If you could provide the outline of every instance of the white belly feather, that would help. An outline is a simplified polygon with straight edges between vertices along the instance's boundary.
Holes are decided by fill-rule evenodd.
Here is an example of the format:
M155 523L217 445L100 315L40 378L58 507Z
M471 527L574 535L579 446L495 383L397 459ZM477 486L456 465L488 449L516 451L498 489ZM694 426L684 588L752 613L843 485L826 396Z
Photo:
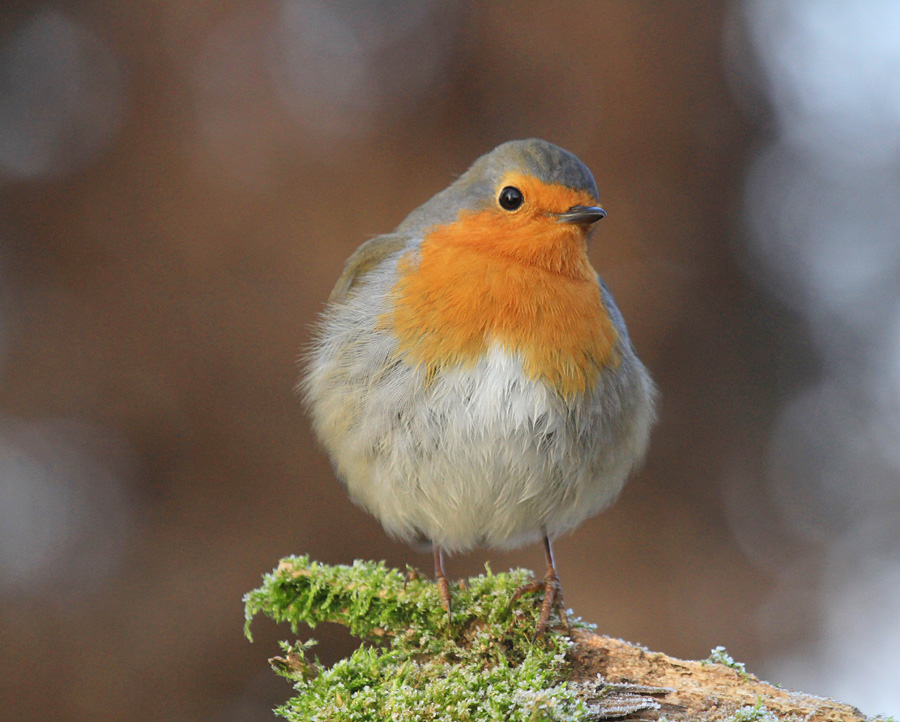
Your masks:
M622 398L646 397L645 390L623 396L624 386L640 386L646 381L643 373L603 378L592 395L567 403L540 383L525 378L518 359L496 346L475 367L446 370L426 386L424 370L401 362L387 363L393 343L378 333L362 346L358 337L340 354L317 353L307 381L307 395L317 430L352 498L377 517L389 533L405 540L425 537L451 552L478 546L511 547L536 539L546 531L553 535L569 530L613 501L646 443L650 419L649 409L623 408ZM329 386L341 388L341 393L323 393Z

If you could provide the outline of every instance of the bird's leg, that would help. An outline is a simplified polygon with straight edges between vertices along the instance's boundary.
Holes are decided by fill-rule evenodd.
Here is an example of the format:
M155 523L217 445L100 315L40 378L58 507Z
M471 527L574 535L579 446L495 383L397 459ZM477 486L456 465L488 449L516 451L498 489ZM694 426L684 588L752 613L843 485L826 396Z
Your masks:
M548 568L543 580L535 580L517 589L510 602L513 603L523 595L543 590L544 594L540 616L533 639L537 639L545 633L552 610L556 606L566 634L570 631L564 605L560 581L555 569L555 564L549 535L545 532L543 540L546 561Z
M442 551L439 545L433 543L433 550L435 573L435 579L441 601L441 606L447 613L449 622L451 616L451 599L448 580L445 575L443 567L443 558Z

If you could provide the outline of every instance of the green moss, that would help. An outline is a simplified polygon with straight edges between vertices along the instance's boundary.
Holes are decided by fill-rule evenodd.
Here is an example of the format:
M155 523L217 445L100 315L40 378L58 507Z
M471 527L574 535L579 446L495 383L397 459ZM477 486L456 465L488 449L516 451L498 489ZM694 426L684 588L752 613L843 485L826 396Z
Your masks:
M748 677L744 663L736 662L727 651L724 646L718 646L711 650L710 657L700 663L704 665L711 663L720 664L736 670L741 674L744 679L747 679Z
M245 596L246 633L255 614L262 613L277 621L288 622L295 634L302 623L313 627L322 622L339 622L364 641L353 654L328 668L306 655L313 643L282 643L283 656L271 661L276 671L293 682L296 694L276 712L291 721L370 720L423 720L464 722L468 720L586 720L596 718L596 709L576 697L576 686L565 683L568 669L565 657L569 638L553 630L533 644L531 640L537 621L538 603L526 595L512 609L508 603L515 589L532 577L523 569L495 575L490 571L469 580L467 587L454 587L452 620L441 608L436 587L431 581L384 567L384 563L356 562L351 566L326 566L302 557L284 559L274 571L264 577L263 586Z

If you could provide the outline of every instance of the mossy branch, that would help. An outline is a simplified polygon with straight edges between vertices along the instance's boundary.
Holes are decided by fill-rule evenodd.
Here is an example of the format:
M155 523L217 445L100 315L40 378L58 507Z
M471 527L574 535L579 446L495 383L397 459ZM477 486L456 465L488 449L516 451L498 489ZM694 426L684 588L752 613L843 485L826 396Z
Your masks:
M378 563L356 561L352 566L323 566L305 556L284 559L258 589L245 595L246 634L257 612L289 624L296 635L301 623L314 627L321 622L340 622L364 642L352 655L327 669L306 654L314 642L281 642L283 656L270 660L275 670L293 682L297 694L275 712L291 721L396 720L463 721L504 720L730 720L734 722L770 722L801 719L807 722L853 722L866 719L858 710L834 701L787 691L759 681L718 647L706 662L682 661L591 632L587 625L570 618L571 638L556 629L532 644L531 637L537 622L538 603L525 597L512 608L508 602L516 589L532 577L525 569L494 575L490 570L453 590L454 611L450 621L441 608L435 585L409 569L407 575Z

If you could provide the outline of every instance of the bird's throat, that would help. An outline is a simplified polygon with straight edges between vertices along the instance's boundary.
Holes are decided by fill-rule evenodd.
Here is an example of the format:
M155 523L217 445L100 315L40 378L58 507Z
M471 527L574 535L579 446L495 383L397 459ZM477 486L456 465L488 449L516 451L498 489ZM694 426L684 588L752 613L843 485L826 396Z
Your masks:
M545 233L509 234L482 222L476 225L482 231L474 235L458 222L435 229L425 238L418 254L409 253L400 260L399 279L392 290L393 309L382 319L383 325L398 337L400 352L408 363L425 366L429 377L449 367L474 365L496 344L520 358L527 378L548 384L564 399L591 392L603 368L618 363L616 348L618 335L603 302L598 280L585 254L583 234L578 238L566 228L554 239L555 228L547 223Z

